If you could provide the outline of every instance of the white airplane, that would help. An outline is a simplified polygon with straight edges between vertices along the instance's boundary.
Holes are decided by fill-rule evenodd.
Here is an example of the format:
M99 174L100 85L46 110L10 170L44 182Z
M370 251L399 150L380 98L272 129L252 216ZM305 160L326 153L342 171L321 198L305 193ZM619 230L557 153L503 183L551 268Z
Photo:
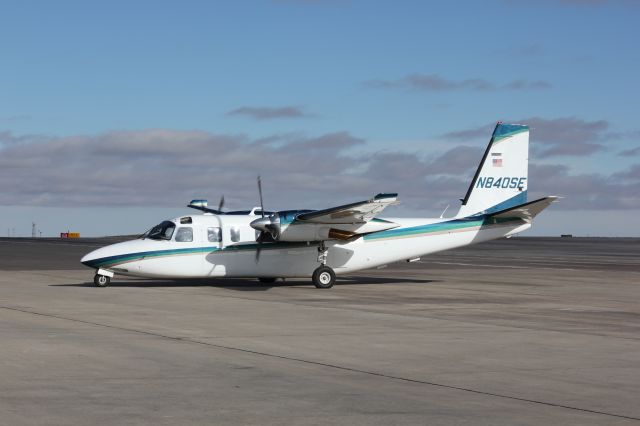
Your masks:
M154 278L190 278L253 277L264 283L274 282L278 278L310 277L317 288L332 288L336 276L400 261L414 261L427 254L513 235L530 228L534 217L559 198L550 196L532 201L527 201L529 128L525 125L498 123L456 216L452 218L376 218L385 208L396 203L397 193L382 193L368 200L322 210L294 210L267 212L263 210L261 183L258 179L261 206L248 211L222 212L223 198L218 209L208 208L206 200L193 200L188 206L204 212L198 215L185 216L162 222L137 239L107 246L93 251L82 258L81 263L97 270L93 282L100 287L108 286L114 274Z

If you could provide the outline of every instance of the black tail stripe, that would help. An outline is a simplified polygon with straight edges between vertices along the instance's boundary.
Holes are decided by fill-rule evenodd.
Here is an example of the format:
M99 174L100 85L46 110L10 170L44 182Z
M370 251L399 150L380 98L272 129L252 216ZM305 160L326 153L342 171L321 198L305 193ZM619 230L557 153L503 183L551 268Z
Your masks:
M462 205L466 205L475 185L484 164L493 144L496 131L501 123L497 123L495 127L490 141L486 149L482 158L469 187L464 199L462 199Z

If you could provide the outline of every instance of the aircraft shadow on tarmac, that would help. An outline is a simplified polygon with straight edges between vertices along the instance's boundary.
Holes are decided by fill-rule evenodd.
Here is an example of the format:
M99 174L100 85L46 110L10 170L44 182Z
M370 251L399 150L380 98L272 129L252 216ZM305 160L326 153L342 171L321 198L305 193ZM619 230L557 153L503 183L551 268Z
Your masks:
M240 291L265 291L275 287L313 287L313 284L307 279L295 279L279 280L274 283L259 283L258 281L250 279L221 279L217 280L195 279L186 279L182 280L142 280L120 281L112 281L109 287L135 287L139 288L172 287L197 287L202 286L223 288ZM336 280L336 286L343 286L369 284L370 285L402 283L411 283L426 284L439 281L435 280L408 278L370 277L359 277L342 277ZM86 283L62 284L51 284L48 286L59 287L94 287L93 282L84 282Z

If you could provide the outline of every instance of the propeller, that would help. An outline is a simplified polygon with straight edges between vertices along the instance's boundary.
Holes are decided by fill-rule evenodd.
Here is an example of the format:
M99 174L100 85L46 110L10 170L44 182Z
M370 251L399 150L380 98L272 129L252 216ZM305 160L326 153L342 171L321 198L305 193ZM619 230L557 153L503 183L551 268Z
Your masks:
M265 218L264 211L263 197L262 192L261 177L262 176L258 175L257 180L261 212L261 219L263 222ZM257 243L258 243L255 255L255 260L256 264L259 260L262 246L263 234L262 229L259 235L258 234ZM253 221L250 225L256 229L260 229L253 226Z
M218 208L218 212L222 213L222 207L223 209L225 202L225 198L223 193L219 202Z
M249 226L261 232L256 240L258 244L257 247L255 261L258 262L262 248L262 242L275 242L277 239L279 234L280 222L278 214L274 213L267 217L265 215L262 190L261 177L258 175L257 182L260 201L261 217L251 222Z
M261 211L261 216L264 220L264 212L263 197L262 192L261 177L259 174L257 180L259 195Z

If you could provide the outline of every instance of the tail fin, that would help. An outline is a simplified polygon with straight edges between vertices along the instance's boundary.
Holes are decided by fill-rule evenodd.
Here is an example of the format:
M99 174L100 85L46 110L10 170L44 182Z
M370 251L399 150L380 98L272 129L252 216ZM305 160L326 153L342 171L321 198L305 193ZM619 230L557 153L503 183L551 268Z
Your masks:
M483 214L501 211L527 202L528 158L529 136L529 129L527 125L511 124L505 124L498 122L482 159L478 167L460 208L457 217L464 217L479 214Z

